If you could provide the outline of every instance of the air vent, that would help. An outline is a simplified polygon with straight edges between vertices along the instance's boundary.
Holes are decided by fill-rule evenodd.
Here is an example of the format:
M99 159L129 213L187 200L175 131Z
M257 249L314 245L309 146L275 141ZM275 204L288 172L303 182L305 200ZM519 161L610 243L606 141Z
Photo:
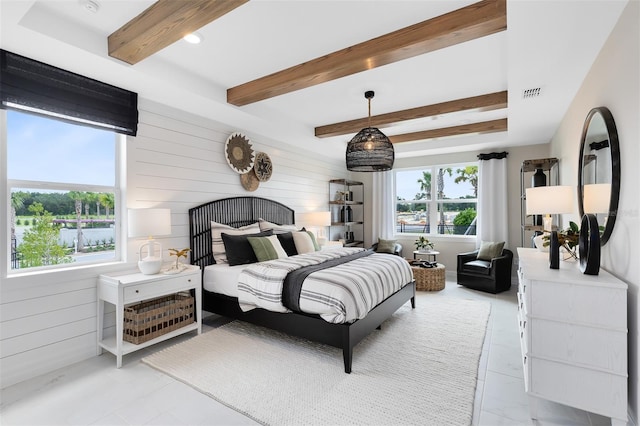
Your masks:
M538 88L532 88L523 90L522 94L522 98L525 99L530 99L539 97L542 93L542 88L540 87L536 87Z

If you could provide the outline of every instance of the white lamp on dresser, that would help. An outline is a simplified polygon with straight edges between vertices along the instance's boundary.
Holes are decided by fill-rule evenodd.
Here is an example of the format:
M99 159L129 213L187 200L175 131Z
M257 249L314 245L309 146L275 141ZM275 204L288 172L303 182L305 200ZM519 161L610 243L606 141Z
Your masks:
M160 272L162 265L162 246L158 241L154 240L154 236L171 235L171 209L155 208L147 209L128 209L128 236L132 238L141 237L146 237L149 239L139 247L138 255L139 257L138 266L141 272L146 275L153 275Z
M518 316L525 388L529 398L532 419L537 417L537 401L541 398L609 417L613 425L626 425L628 400L627 391L627 284L605 271L600 271L600 275L584 275L575 262L561 262L558 271L546 268L547 256L535 249L518 248L519 261Z

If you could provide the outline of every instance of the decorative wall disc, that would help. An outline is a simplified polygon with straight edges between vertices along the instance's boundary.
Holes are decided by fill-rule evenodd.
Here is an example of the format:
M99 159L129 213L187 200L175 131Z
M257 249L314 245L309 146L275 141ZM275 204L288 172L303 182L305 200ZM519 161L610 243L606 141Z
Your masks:
M255 174L253 169L248 172L240 175L240 181L244 189L250 192L257 190L260 182Z
M254 152L251 147L250 140L245 136L239 133L233 133L228 138L225 145L225 159L231 168L238 173L245 174L252 170L254 163Z
M260 182L265 182L269 180L272 174L272 163L269 156L263 152L258 152L255 157L254 172Z

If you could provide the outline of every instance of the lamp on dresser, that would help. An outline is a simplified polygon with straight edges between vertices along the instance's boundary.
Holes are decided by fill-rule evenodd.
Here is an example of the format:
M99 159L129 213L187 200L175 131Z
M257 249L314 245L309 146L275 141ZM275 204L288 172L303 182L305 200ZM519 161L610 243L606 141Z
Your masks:
M154 236L171 235L171 209L153 208L147 209L128 209L128 234L129 238L146 237L149 239L139 247L138 254L139 257L138 266L141 272L146 275L153 275L160 272L162 265L162 245L154 239ZM142 256L146 249L146 256Z
M598 275L599 271L601 257L600 242L600 228L598 224L598 218L597 214L605 213L602 223L606 223L606 214L609 212L611 195L611 184L589 184L583 186L583 204L584 214L582 218L579 242L580 268L583 273L589 275Z
M557 232L553 230L552 214L559 214L572 213L574 205L574 192L575 188L570 186L541 186L539 187L527 188L525 193L526 199L526 213L529 215L544 215L543 220L543 232L548 232L550 235L549 257L550 269L559 269L559 244Z
M299 213L297 216L296 222L303 226L316 229L316 233L317 239L318 244L322 246L326 243L325 228L326 227L331 225L331 211L322 211L320 212L313 212Z

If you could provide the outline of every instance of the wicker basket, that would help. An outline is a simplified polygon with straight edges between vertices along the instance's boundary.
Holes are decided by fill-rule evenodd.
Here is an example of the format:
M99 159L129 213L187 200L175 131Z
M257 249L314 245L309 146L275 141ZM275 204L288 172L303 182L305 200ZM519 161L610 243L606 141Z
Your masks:
M125 308L124 311L124 322L123 339L128 342L136 344L142 343L192 323L195 321L194 316L194 298L188 293L183 292L139 303Z
M445 266L442 264L437 264L437 266L432 268L426 268L418 266L411 266L416 284L416 290L423 291L439 291L445 288ZM410 263L413 261L408 259L406 260Z

